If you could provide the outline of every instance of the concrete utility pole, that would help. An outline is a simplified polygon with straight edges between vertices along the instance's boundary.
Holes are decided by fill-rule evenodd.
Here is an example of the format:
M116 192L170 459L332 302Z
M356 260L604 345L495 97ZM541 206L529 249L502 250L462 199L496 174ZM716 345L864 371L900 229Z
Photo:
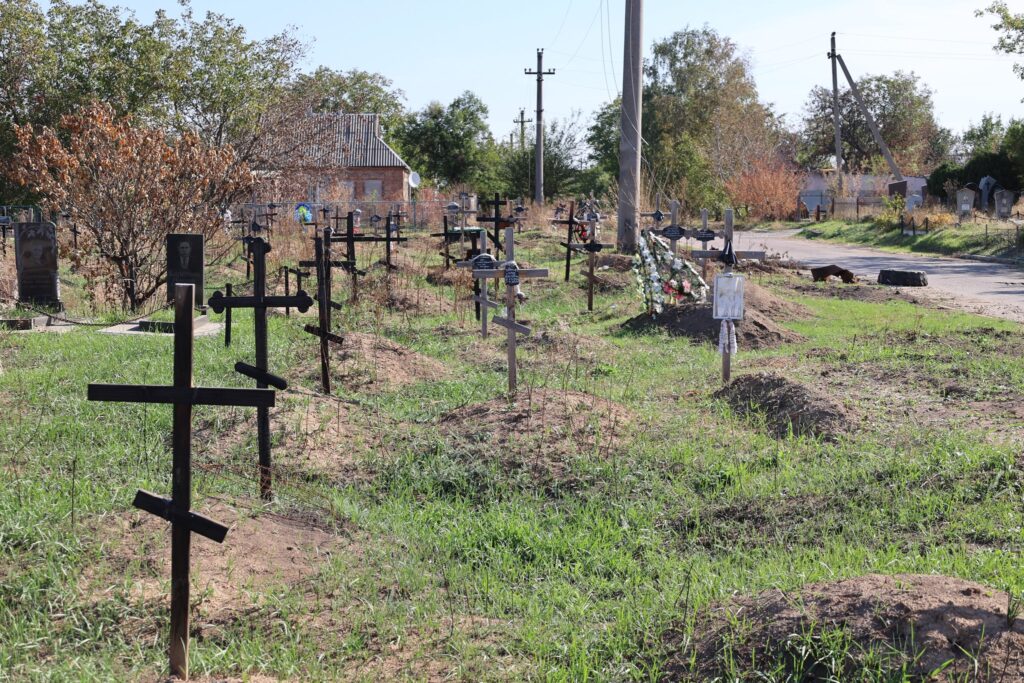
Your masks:
M520 148L522 151L525 147L525 124L534 121L531 119L525 119L525 109L521 107L519 117L513 120L514 123L518 123L520 127Z
M537 49L537 67L535 72L524 68L524 75L536 75L537 89L536 120L536 138L535 142L536 154L535 189L534 202L542 206L544 202L543 177L543 162L544 158L543 141L544 137L543 124L543 76L556 74L554 69L544 72L543 67L543 49Z
M878 126L868 110L860 93L841 55L835 54L835 58L838 62L850 87L856 101L869 126L875 141L879 147L896 181L901 183L904 179L880 133Z
M831 50L828 56L831 62L832 74L833 100L833 115L834 137L838 189L841 196L843 185L843 162L841 142L841 129L839 105L836 42L836 33L832 31L831 38Z
M640 186L641 143L642 51L642 0L625 0L625 27L622 94L620 124L621 131L619 177L617 247L620 252L631 253L635 251L638 225L638 201Z

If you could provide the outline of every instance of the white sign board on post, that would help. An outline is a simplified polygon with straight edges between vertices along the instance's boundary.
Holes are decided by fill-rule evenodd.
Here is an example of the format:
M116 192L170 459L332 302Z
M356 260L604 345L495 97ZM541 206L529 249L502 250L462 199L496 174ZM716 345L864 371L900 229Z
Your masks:
M716 275L714 282L713 307L713 318L717 320L742 320L744 309L744 276L730 273Z

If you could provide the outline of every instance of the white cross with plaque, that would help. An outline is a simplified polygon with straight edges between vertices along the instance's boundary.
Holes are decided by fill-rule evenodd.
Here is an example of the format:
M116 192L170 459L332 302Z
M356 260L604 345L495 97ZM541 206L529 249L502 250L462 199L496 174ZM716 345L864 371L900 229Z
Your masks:
M488 309L500 307L498 303L489 299L488 283L486 278L476 278L476 270L487 270L497 267L498 263L494 257L487 252L488 246L488 232L484 229L480 234L480 245L479 254L468 260L456 262L456 267L472 269L474 278L480 279L480 294L472 296L472 300L480 305L481 334L483 338L488 338Z

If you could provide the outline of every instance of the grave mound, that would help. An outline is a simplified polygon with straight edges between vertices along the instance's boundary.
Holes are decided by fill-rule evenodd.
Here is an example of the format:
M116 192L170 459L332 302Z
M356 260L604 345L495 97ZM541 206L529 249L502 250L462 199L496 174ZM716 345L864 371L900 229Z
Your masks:
M627 273L632 271L633 265L633 257L625 254L605 253L599 253L596 262L596 268L603 268L607 267L610 270L621 273Z
M548 389L521 389L514 401L502 398L461 407L443 416L440 421L440 430L458 444L476 444L485 447L474 452L478 455L495 459L506 472L525 471L541 483L562 483L570 478L569 465L572 458L593 453L603 456L622 445L635 416L629 409L608 400L575 391Z
M789 434L813 436L833 440L852 429L853 425L845 409L830 398L810 388L779 375L767 373L758 373L739 377L715 393L715 397L727 401L736 412L746 417L763 418L768 428L778 437L784 437Z
M918 299L904 294L901 290L875 284L846 284L834 282L815 284L809 283L804 280L792 285L792 290L800 294L823 297L830 297L845 300L859 301L873 303L882 303L894 301L909 301L913 303L918 303Z
M437 267L429 269L426 275L426 281L435 286L445 287L456 286L468 288L472 288L472 279L469 270L459 269L454 267L446 270L442 267Z
M809 317L809 312L804 306L783 300L748 280L745 284L744 319L735 325L740 351L773 348L783 344L803 341L804 337L777 324L776 320L788 320ZM722 321L713 319L712 304L685 302L678 305L666 306L663 312L654 318L644 313L623 323L622 328L627 331L642 332L665 330L669 335L686 337L694 341L718 345Z
M228 536L222 545L193 533L191 545L192 587L193 600L192 629L202 631L229 625L235 618L247 618L261 603L261 594L285 591L312 579L332 554L356 551L353 542L327 528L307 521L266 512L252 516L242 509L221 502L199 508L200 512L228 526ZM105 545L101 563L87 570L83 576L85 590L109 595L113 587L129 586L129 598L155 604L165 602L170 575L170 527L166 521L141 510L132 510L103 519L101 535ZM131 634L145 637L153 634Z
M1008 594L961 578L933 575L869 575L831 583L812 584L796 591L771 590L754 596L741 596L701 611L692 628L695 640L689 641L684 623L678 623L665 631L666 663L664 680L711 680L736 671L725 667L726 660L745 665L763 673L777 665L791 673L801 666L806 680L861 680L860 671L870 651L873 662L869 671L891 673L893 680L955 681L964 680L1021 681L1024 677L1024 621L1007 619ZM846 656L822 657L830 642L834 648L849 646Z
M332 346L331 370L333 375L349 388L364 390L387 390L423 381L439 380L447 375L447 368L439 361L416 352L386 338L370 334L346 332L340 349ZM319 378L319 360L307 362L306 366L310 371L309 378Z

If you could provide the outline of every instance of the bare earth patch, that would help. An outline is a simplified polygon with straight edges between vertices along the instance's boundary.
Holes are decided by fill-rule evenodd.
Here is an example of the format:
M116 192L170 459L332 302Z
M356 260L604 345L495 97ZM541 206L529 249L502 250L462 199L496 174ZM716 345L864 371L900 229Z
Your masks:
M622 446L628 429L635 421L635 416L627 408L607 400L574 391L549 389L521 389L515 401L502 398L459 408L441 417L440 430L458 444L475 443L487 446L481 455L496 458L506 470L527 470L538 480L561 481L567 476L569 461L581 453L596 453L604 455Z
M623 273L631 273L633 266L633 257L625 254L605 253L599 253L596 264L598 269L606 268L614 272Z
M385 391L420 382L440 380L448 374L447 368L439 361L414 351L384 337L356 332L346 332L340 349L332 344L331 374L349 389L368 391ZM314 358L305 364L306 374L311 380L320 381L319 352L316 348Z
M755 596L738 597L699 614L694 629L695 641L687 648L681 630L670 629L666 635L668 659L664 680L697 681L722 676L726 656L743 666L757 661L767 671L772 664L788 665L791 671L798 660L804 663L811 676L800 680L824 680L825 671L807 660L807 634L841 630L858 645L829 672L833 677L854 676L859 660L869 648L887 655L893 674L904 664L912 676L931 681L1024 681L1024 621L1008 622L1006 593L955 577L924 575L869 575L832 583L813 584L793 593L773 589ZM696 653L694 668L690 666L689 656Z
M740 376L715 393L715 397L726 400L738 414L758 419L763 417L768 428L778 437L785 437L791 432L795 435L808 435L832 440L853 429L852 421L845 409L826 395L812 388L775 374L760 373Z
M275 592L284 592L312 579L333 553L354 552L355 546L350 540L306 522L268 513L253 517L228 504L218 502L198 508L200 512L228 526L229 532L223 545L194 534L192 544L192 604L193 631L202 633L250 613ZM157 604L166 602L170 577L170 528L167 522L148 513L134 510L111 516L104 521L105 544L103 567L87 570L83 578L83 588L98 600L130 583L128 590L130 597Z

